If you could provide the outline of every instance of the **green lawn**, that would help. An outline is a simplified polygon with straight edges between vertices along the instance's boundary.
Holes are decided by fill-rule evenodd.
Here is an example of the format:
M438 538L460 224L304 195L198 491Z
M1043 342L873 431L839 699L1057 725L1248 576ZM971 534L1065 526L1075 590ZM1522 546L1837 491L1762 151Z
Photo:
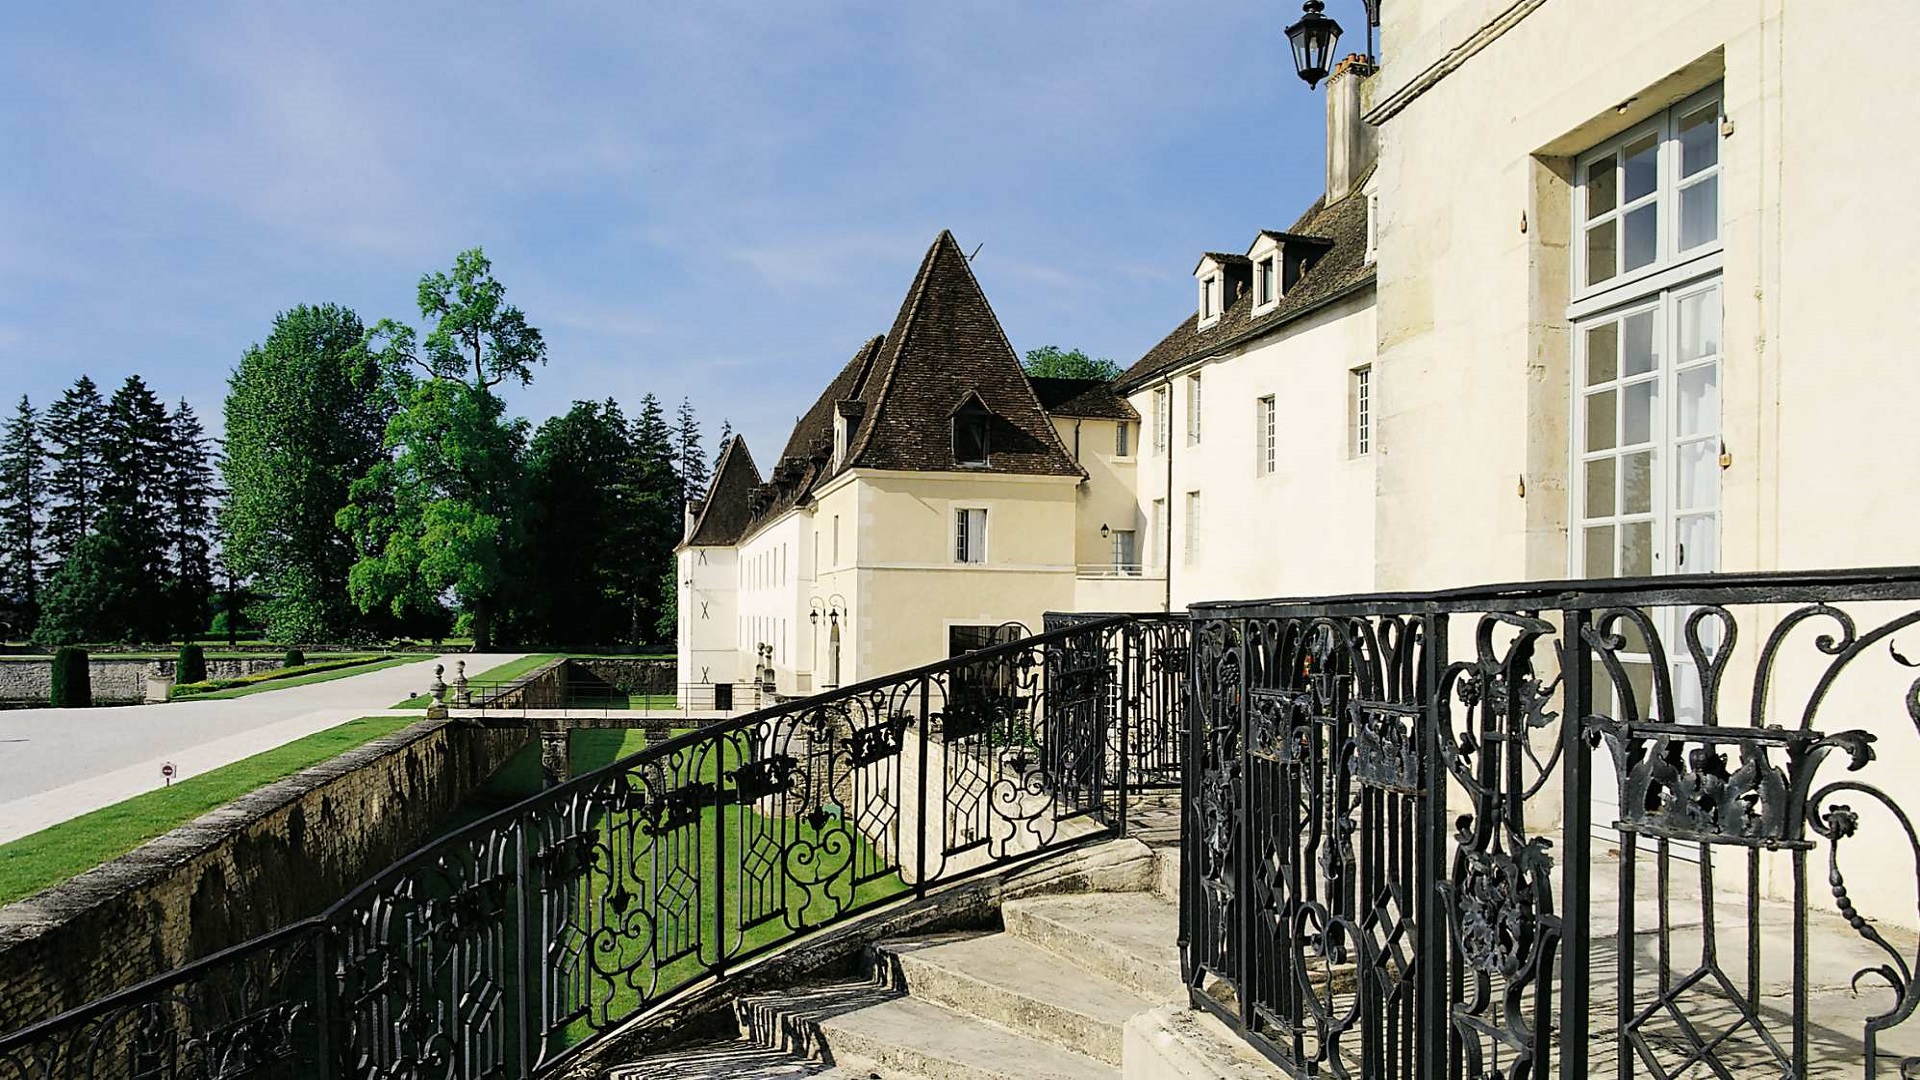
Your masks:
M232 687L228 689L184 696L176 700L218 700L242 697L254 694L335 680L414 663L432 658L433 654L412 654L380 659L371 659L366 663L301 675L270 678L252 685ZM271 676L272 672L262 673Z
M285 745L92 812L0 846L0 904L9 903L99 865L247 793L419 721L417 716L376 716L354 720Z
M554 660L563 658L565 654L537 653L504 663L483 672L467 671L468 680L497 683L510 681L526 674ZM426 708L432 701L428 694L420 694L397 703L394 708ZM451 667L443 676L450 688L453 683L454 671Z

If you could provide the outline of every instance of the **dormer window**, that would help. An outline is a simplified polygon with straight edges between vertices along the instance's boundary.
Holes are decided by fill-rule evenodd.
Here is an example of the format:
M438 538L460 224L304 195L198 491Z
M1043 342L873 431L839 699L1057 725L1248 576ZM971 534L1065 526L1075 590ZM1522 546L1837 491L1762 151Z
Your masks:
M1254 279L1255 301L1256 309L1271 306L1279 299L1278 288L1279 282L1277 254L1270 254L1255 263Z
M843 415L836 414L834 418L833 445L833 468L837 470L841 466L845 459L848 446L848 419Z
M1201 324L1205 324L1218 318L1222 309L1222 276L1216 273L1203 279L1200 283L1199 312Z
M989 465L991 419L992 415L979 400L977 396L969 395L968 400L953 414L953 450L956 463L961 465L984 466Z

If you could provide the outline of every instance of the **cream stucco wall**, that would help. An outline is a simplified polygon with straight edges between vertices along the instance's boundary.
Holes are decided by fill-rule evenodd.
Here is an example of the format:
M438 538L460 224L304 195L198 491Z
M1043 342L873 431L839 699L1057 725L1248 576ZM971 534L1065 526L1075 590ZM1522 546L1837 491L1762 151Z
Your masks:
M731 547L681 548L676 554L677 584L677 681L681 686L733 682L751 674L750 663L745 672L740 669L736 642L738 605L737 552Z
M1170 547L1172 605L1176 610L1196 601L1364 591L1373 585L1374 462L1352 451L1351 372L1373 361L1376 326L1371 294L1362 293L1309 315L1288 327L1139 390L1129 400L1147 420L1137 487L1139 520L1150 523L1152 500L1166 498L1171 526L1170 544L1164 526L1148 547L1154 565L1163 567ZM1171 496L1167 460L1152 444L1153 390L1170 384ZM1260 397L1275 397L1277 461L1272 474L1259 469ZM1188 378L1196 369L1202 376L1200 443L1188 443ZM1187 493L1200 491L1199 551L1193 561L1186 558Z
M1905 196L1920 163L1920 101L1906 60L1920 47L1920 7L1896 0L1863 0L1844 9L1845 32L1834 32L1838 8L1789 0L1403 0L1385 5L1387 66L1368 89L1372 118L1382 124L1379 313L1380 448L1376 526L1379 588L1410 589L1569 576L1572 157L1703 87L1721 84L1727 125L1719 144L1724 324L1719 396L1724 444L1719 569L1737 571L1915 563L1914 461L1920 460L1920 427L1909 420L1920 394L1920 368L1909 361L1904 312L1920 281L1911 255L1920 239L1920 219ZM1855 896L1882 918L1912 922L1912 860L1895 828L1862 829ZM1880 781L1920 770L1920 747L1892 679L1879 703L1831 720L1876 731ZM1748 612L1730 678L1737 680L1771 625L1766 612ZM1783 704L1808 667L1789 664L1774 692Z

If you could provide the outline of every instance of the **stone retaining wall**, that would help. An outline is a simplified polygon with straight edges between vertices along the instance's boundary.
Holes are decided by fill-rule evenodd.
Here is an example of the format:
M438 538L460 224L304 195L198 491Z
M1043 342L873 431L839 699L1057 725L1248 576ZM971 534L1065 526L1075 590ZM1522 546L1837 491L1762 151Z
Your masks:
M525 726L481 726L469 721L428 720L251 793L122 857L0 910L0 1032L12 1031L315 913L434 835L456 809L528 741Z
M670 659L614 658L570 658L569 666L622 692L630 694L672 694L676 692L676 662Z
M145 700L146 680L151 674L172 677L177 662L173 659L114 658L110 657L89 657L89 670L93 698L96 703L138 703ZM49 658L0 659L0 702L46 702L50 699L52 662ZM208 679L237 678L277 670L283 666L281 656L262 656L257 658L231 659L207 659Z

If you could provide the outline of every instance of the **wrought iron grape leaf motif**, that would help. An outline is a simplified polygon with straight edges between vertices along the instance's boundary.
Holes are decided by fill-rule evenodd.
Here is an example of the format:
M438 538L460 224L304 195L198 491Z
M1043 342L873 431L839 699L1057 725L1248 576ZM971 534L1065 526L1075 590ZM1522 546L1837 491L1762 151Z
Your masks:
M696 822L702 809L713 804L716 791L715 785L704 782L691 782L668 790L659 798L643 809L648 818L643 830L649 836L660 836Z
M1589 739L1606 741L1619 774L1621 823L1648 834L1713 843L1754 844L1767 847L1804 847L1809 793L1822 762L1836 748L1849 754L1849 771L1857 771L1874 759L1874 735L1858 729L1829 735L1803 730L1724 728L1625 723L1598 717L1589 721ZM1737 767L1731 763L1727 748L1737 752Z
M1353 720L1353 774L1361 782L1373 787L1404 793L1418 793L1422 782L1418 742L1415 737L1412 718L1389 712L1366 708L1357 703L1352 706Z
M791 754L776 754L750 761L729 773L741 801L751 803L772 795L782 794L792 790L799 763Z
M1547 875L1553 861L1546 851L1551 841L1537 837L1520 849L1517 859L1497 850L1464 852L1465 872L1456 888L1457 936L1461 954L1475 970L1512 979L1528 967L1534 954ZM1470 818L1462 818L1462 834L1471 834Z
M897 713L885 721L853 730L848 739L848 761L855 767L861 767L898 754L903 747L905 731L911 719L903 713Z

